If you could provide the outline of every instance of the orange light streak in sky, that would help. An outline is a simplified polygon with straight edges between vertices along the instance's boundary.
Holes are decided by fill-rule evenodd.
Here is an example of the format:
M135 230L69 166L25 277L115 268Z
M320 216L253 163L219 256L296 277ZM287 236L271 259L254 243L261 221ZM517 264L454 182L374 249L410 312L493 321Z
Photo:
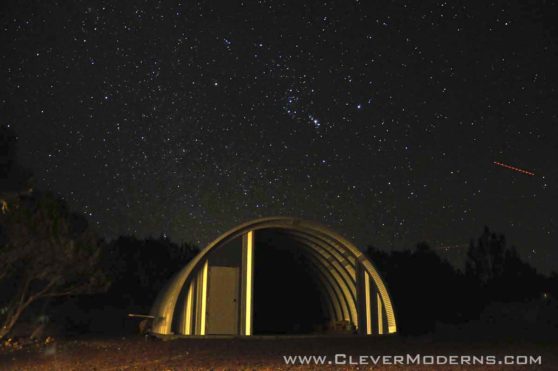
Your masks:
M494 161L494 164L498 166L506 168L520 173L532 176L536 175L532 172L522 169L512 166L505 164L500 162Z

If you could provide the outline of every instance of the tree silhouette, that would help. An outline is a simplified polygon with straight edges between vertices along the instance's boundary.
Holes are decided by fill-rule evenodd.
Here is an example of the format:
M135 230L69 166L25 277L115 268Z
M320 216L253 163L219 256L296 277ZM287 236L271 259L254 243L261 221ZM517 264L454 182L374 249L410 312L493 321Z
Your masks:
M385 281L393 300L399 328L402 334L420 334L434 331L437 323L463 324L468 322L481 320L482 314L491 303L502 302L522 302L537 309L541 304L541 300L545 301L546 318L553 318L557 312L551 304L558 296L558 277L555 273L547 278L537 273L535 269L521 259L514 247L507 246L505 237L491 232L489 228L485 227L480 237L471 243L467 255L464 274L441 258L424 243L418 244L414 250L396 250L389 253L373 247L368 247L367 254L377 266ZM547 322L556 327L555 320ZM508 326L505 322L499 329L504 333L502 326ZM493 320L498 321L498 317L490 316Z
M544 279L533 267L521 260L515 248L507 246L505 237L491 232L486 226L477 243L471 242L467 255L466 266L466 274L472 279L477 281L490 299L507 301L518 300L527 300L539 295L543 289Z
M1 235L0 254L0 283L1 293L0 302L2 326L0 330L0 339L8 334L26 309L33 303L43 298L66 296L93 292L106 287L106 281L97 264L100 248L98 240L88 227L85 218L69 213L64 203L51 195L35 193L29 196L20 196L10 204L9 211L3 213L0 218Z
M393 300L399 327L403 334L419 334L432 331L435 326L436 322L459 322L472 316L471 312L475 312L479 310L470 299L467 293L471 291L469 282L464 275L455 270L448 262L442 259L425 243L419 243L414 250L393 251L389 254L373 247L368 247L367 254L377 266L385 280Z
M466 269L466 274L477 279L484 284L502 275L504 269L506 246L506 242L503 235L498 236L494 233L491 233L488 227L485 227L483 233L478 239L476 244L472 240L467 254Z

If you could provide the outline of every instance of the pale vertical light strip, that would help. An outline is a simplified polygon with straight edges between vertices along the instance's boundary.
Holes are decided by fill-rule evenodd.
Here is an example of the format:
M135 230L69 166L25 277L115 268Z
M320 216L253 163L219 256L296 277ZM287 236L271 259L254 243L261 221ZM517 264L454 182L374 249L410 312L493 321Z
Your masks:
M379 293L377 293L377 297L378 313L378 332L379 334L383 334L383 316L382 309L383 309L381 297Z
M246 296L245 331L245 335L251 335L252 313L252 273L253 257L253 231L249 231L247 234L246 259Z
M187 335L191 335L191 324L192 310L193 288L193 283L191 283L188 290L186 306L186 311L185 330L185 334Z
M368 274L369 273L364 272L365 282L365 294L366 316L366 331L367 335L373 334L372 333L372 329L371 308L370 287L370 278Z
M206 319L207 292L207 287L208 265L208 261L206 261L203 268L202 279L202 294L201 308L200 331L200 335L205 335Z

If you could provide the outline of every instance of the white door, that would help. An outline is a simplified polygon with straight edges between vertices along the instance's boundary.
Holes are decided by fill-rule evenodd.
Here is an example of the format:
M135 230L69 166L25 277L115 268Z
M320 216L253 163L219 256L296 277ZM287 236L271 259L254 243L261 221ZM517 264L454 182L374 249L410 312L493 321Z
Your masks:
M239 267L210 266L208 274L208 294L207 321L206 334L227 334L234 335L238 333L238 302L239 280Z

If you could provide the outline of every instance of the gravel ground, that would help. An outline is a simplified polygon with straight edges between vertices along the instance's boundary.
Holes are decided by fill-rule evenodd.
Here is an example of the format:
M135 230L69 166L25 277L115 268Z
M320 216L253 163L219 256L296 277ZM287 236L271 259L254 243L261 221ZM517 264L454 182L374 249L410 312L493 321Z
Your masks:
M558 370L558 343L509 343L481 342L477 343L433 341L427 338L403 338L395 336L370 338L356 337L295 337L287 338L273 337L244 339L238 338L203 338L167 340L137 337L132 338L55 340L47 344L37 344L19 349L0 349L0 369L5 370L210 370L299 370L306 369L355 370L396 368L400 370L433 370L435 366L399 365L331 365L327 362L334 360L334 354L344 354L353 356L355 361L361 355L437 355L493 355L497 356L512 355L542 355L542 366L455 366L445 365L437 368L447 370L483 369L498 370L535 369ZM325 365L286 365L283 355L327 355Z

